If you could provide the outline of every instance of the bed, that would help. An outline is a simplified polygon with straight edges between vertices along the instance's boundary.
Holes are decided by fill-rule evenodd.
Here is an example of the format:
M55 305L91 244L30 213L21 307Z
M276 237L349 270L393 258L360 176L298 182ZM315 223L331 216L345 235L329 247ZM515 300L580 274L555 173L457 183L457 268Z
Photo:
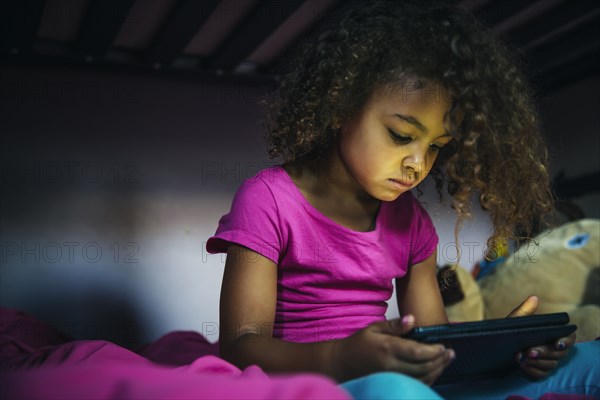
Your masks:
M166 334L155 341L132 351L108 341L98 340L75 340L30 315L14 309L0 307L0 399L113 399L117 400L140 399L350 399L349 395L332 380L324 376L306 373L288 374L268 374L255 365L242 370L218 357L218 344L211 343L198 333L189 331L177 331ZM590 400L589 396L546 393L539 400ZM530 400L521 396L509 396L508 400Z
M208 342L200 333L183 331L172 332L138 349L134 352L107 341L97 340L73 340L39 320L18 310L0 307L0 398L5 399L175 399L349 399L348 395L330 379L314 374L297 374L279 375L267 374L255 365L242 370L218 357L218 345Z

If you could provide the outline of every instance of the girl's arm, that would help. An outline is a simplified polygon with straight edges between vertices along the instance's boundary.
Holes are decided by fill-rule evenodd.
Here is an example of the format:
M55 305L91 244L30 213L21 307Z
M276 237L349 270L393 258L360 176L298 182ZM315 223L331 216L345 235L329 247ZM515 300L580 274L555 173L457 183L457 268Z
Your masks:
M438 284L436 276L437 267L436 262L436 251L433 254L423 261L410 267L406 275L402 278L396 279L396 292L399 311L401 315L406 315L410 314L414 315L416 324L420 326L431 325L447 324L448 321Z
M221 357L242 368L255 364L268 371L283 372L315 372L327 375L340 382L379 371L396 371L410 375L427 384L432 384L454 357L453 352L438 345L423 344L400 338L405 329L399 319L374 323L345 339L313 343L293 343L272 337L272 326L274 321L277 295L277 264L247 248L233 244L229 246L221 293L220 316L220 345Z
M233 244L228 249L220 300L220 356L241 368L256 364L266 370L275 371L309 371L333 375L330 369L332 344L328 342L309 344L298 344L272 338L272 329L275 316L277 280L277 264L245 247Z

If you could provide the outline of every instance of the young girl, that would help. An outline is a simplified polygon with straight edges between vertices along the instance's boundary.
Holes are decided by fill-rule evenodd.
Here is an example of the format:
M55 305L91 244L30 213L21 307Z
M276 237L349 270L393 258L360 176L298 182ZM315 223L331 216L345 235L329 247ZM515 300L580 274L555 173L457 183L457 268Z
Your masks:
M475 192L496 228L487 246L516 237L513 232L531 233L533 219L552 209L545 149L527 85L504 47L467 15L453 8L419 7L402 2L376 1L348 6L304 42L270 105L267 136L270 156L283 158L283 164L263 170L240 186L229 213L221 218L216 234L207 241L207 252L228 252L221 294L220 356L243 368L254 363L273 372L314 371L334 378L355 397L439 398L430 387L457 355L440 345L429 345L399 338L410 326L448 323L435 276L437 237L433 223L410 191L431 174L440 193L444 177L460 221L469 215L469 200ZM590 369L592 383L599 369L596 362L574 360L585 352L568 351L575 341L575 335L557 340L555 347L539 345L516 358L529 378L545 378L533 384L522 374L510 375L502 385L450 385L434 388L443 396L505 397L510 394L538 395L547 391L583 390L590 377L577 375L573 366ZM386 303L392 292L395 279L401 320L385 321ZM510 316L534 314L537 298L531 295Z

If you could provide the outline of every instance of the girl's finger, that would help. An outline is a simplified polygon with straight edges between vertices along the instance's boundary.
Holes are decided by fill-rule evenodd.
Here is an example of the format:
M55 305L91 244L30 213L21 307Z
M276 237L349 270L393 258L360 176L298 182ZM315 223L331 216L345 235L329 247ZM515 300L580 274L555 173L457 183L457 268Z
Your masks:
M518 306L514 309L511 312L507 317L517 317L524 316L533 315L537 309L539 304L539 300L537 296L530 295Z
M410 314L406 314L408 315L404 315L401 320L402 324L407 326L407 327L411 328L413 327L415 323L415 319L414 315Z
M424 383L429 386L432 386L442 373L443 372L445 367L442 365L435 370L430 373L420 380Z
M400 339L400 341L393 350L393 353L397 359L416 364L425 363L436 360L444 356L446 350L445 346L440 344L432 345L419 343L408 339Z
M424 381L429 377L435 374L435 371L442 371L454 358L454 350L447 350L439 357L433 360L420 363L415 363L399 358L395 365L394 370L407 374L423 381Z
M562 351L566 349L567 347L567 342L564 338L559 340L555 343L555 346L556 350Z
M575 343L576 337L574 333L569 336L562 338L556 340L553 345L547 346L538 346L528 349L522 353L518 353L516 356L517 361L520 362L527 358L528 359L538 359L557 360L566 356L570 347Z
M566 346L564 350L558 351L560 350L554 350L546 345L541 347L536 347L528 350L525 354L524 358L536 360L538 359L553 360L557 360L567 355L568 353L568 349Z
M555 348L560 351L567 349L573 345L576 341L576 334L574 331L570 336L563 338L558 339L555 343Z
M434 384L435 382L443 372L455 358L454 351L449 351L445 357L444 362L431 371L420 379L421 381L430 386Z
M530 376L534 378L539 379L544 377L548 375L551 371L543 370L533 367L525 365L522 365L521 368Z
M558 360L535 359L527 359L524 364L526 368L534 368L539 370L546 371L550 372L558 367Z

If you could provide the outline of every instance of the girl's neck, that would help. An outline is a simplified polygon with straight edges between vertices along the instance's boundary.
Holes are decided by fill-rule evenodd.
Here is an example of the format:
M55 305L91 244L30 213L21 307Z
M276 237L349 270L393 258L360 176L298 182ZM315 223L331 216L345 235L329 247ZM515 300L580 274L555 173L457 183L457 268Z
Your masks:
M349 172L341 160L336 146L332 146L330 150L324 154L324 156L312 161L306 161L286 164L284 167L296 184L301 190L319 198L340 204L350 204L348 203L360 204L375 207L379 204L379 200L374 198L366 192Z
M380 201L367 194L348 172L334 150L327 153L328 157L322 157L313 162L290 163L283 166L307 201L324 215L341 225L353 230L363 232L370 231L375 228Z

